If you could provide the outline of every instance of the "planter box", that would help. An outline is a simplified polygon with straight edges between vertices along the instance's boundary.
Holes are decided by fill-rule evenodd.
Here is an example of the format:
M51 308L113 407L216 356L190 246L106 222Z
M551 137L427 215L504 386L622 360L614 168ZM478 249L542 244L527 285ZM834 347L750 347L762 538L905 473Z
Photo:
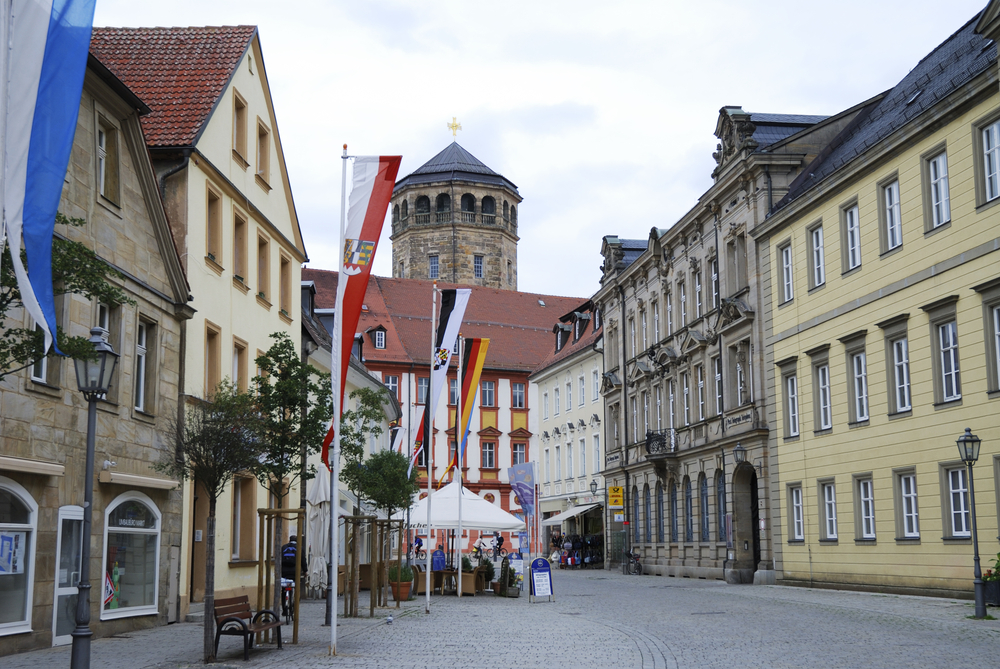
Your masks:
M985 604L1000 607L1000 581L992 581L984 583L985 600Z
M394 600L399 601L404 601L409 599L410 591L412 584L409 580L402 582L390 582L390 586Z

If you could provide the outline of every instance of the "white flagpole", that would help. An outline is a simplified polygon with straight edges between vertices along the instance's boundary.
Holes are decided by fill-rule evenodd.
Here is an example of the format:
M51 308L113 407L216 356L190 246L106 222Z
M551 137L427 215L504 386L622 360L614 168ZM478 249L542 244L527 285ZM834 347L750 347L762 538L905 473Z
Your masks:
M428 449L427 454L427 533L429 545L427 549L425 601L425 613L430 613L432 550L434 542L432 538L431 515L433 464L433 417L431 413L434 374L433 370L435 350L436 327L435 327L437 296L437 289L435 280L432 291L431 348L431 355L429 365L428 394L425 400L425 408L424 421L426 428L423 437L424 442L423 448Z
M463 461L462 454L462 445L464 434L464 428L462 418L462 364L464 352L464 344L460 331L458 337L458 352L457 383L458 389L456 405L456 461L458 469L459 492L458 501L458 528L456 542L458 561L459 582L457 589L459 599L462 595L462 589L461 585L462 573L461 545L462 541L462 506L463 486L462 465Z
M340 412L341 404L340 391L342 371L340 349L342 345L343 309L343 301L347 282L347 278L343 271L343 260L341 256L338 265L341 270L338 274L338 295L336 305L332 343L331 376L334 438L332 453L327 453L331 463L330 500L329 575L327 595L327 603L330 613L331 636L329 654L335 657L337 638L337 585L339 561L338 556L339 481L340 439ZM347 145L344 143L342 158L342 192L340 226L340 245L337 252L343 253L345 241L346 211L346 169L348 160Z

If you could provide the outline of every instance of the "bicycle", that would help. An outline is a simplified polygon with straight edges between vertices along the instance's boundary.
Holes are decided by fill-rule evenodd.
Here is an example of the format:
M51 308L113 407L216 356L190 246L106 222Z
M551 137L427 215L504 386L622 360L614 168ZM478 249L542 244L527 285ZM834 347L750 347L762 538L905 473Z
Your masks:
M414 544L409 544L408 550L406 556L408 560L426 560L427 554L426 550L422 549L414 549Z
M508 554L507 550L502 548L498 550L495 548L488 548L482 549L477 546L473 546L471 558L481 562L485 559L489 559L491 561L495 561L507 556Z
M625 551L624 555L623 568L625 574L632 575L642 575L642 567L639 561L639 554L632 551Z

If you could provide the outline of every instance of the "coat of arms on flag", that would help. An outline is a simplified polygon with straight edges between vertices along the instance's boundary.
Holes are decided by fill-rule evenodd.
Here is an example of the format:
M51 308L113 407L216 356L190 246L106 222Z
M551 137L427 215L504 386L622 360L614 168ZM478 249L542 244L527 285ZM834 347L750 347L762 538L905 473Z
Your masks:
M449 359L449 350L445 348L438 348L435 353L434 364L434 370L438 370L448 363Z
M344 265L348 265L363 266L368 265L372 258L375 246L374 242L365 241L361 240L347 239L345 243Z

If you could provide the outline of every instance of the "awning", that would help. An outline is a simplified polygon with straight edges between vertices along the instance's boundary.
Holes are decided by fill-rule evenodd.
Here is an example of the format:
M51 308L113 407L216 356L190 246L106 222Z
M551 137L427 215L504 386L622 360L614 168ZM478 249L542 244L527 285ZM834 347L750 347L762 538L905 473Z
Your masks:
M600 506L600 504L587 504L573 507L547 519L543 519L540 524L543 526L558 525L564 521L588 511L596 507Z

